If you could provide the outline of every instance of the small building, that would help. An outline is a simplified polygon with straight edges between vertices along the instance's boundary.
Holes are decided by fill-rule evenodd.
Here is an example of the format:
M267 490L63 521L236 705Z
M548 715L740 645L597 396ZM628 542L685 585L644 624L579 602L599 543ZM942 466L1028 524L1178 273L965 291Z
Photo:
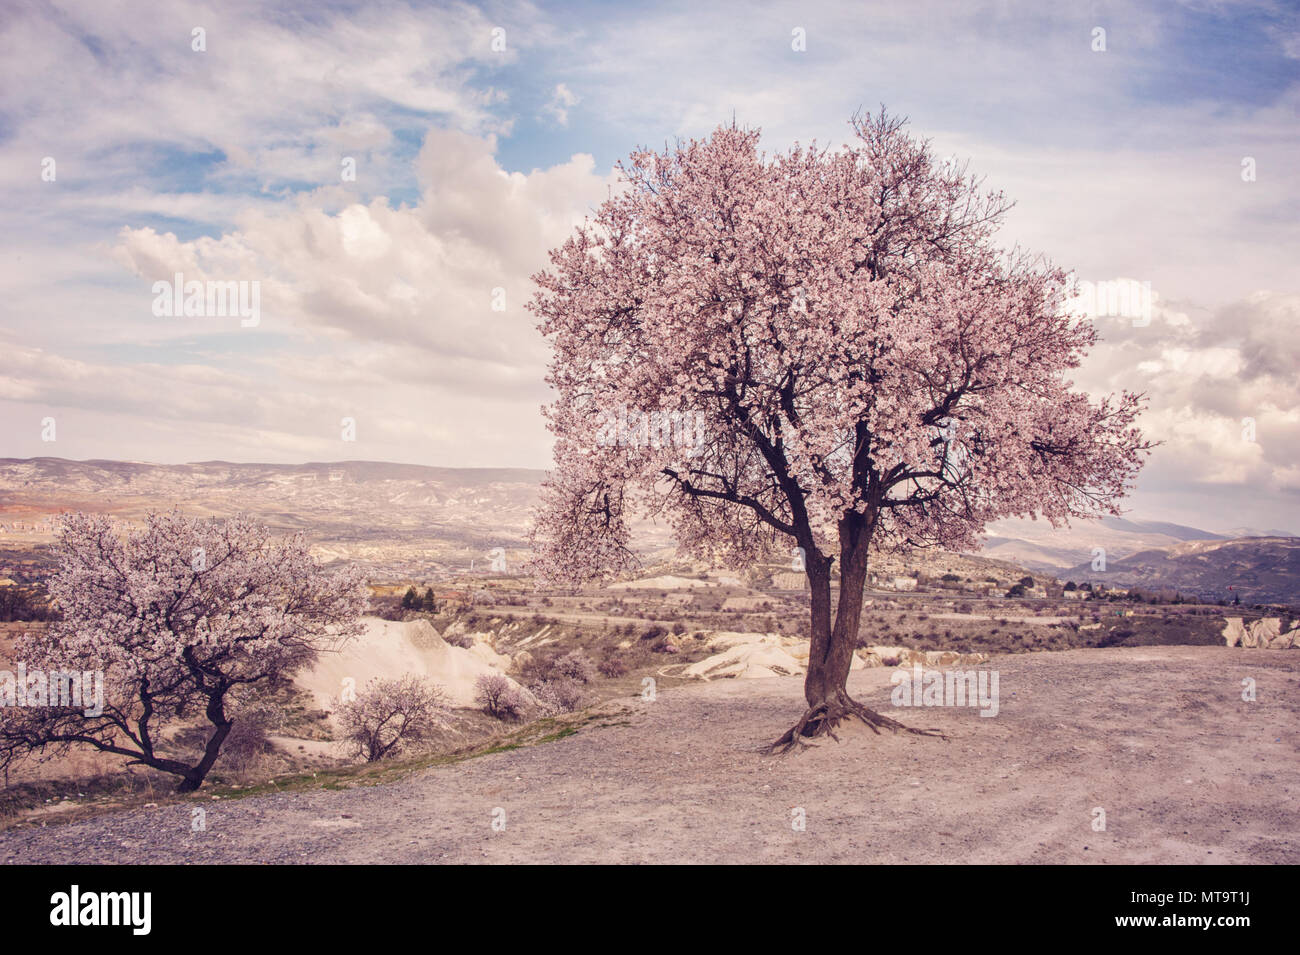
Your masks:
M440 608L448 608L453 606L462 607L467 607L471 605L472 601L471 595L467 592L463 590L449 590L439 594L435 594L435 598L437 603Z

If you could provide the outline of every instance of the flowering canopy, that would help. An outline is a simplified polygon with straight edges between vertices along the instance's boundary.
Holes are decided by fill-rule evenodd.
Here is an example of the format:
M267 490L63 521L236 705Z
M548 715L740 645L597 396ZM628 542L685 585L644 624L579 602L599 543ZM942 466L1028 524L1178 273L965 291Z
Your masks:
M1139 469L1146 446L1134 423L1142 401L1130 392L1097 401L1073 390L1069 377L1097 336L1083 316L1068 313L1066 273L1039 260L995 248L993 235L1008 204L953 163L941 162L885 113L854 119L855 143L836 152L798 146L769 160L758 152L758 132L728 127L661 153L639 151L621 166L627 185L552 255L531 306L555 349L548 379L559 396L546 411L557 444L534 539L537 572L544 578L575 581L631 568L628 521L636 510L665 516L685 553L743 566L770 555L783 539L829 559L849 546L907 544L970 548L988 520L1040 513L1053 523L1112 512ZM668 421L695 421L690 440L678 440Z

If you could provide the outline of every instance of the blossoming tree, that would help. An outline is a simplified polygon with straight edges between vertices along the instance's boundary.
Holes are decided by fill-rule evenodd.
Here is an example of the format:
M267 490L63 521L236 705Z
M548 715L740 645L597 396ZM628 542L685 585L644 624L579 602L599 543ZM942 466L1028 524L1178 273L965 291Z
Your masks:
M235 721L231 707L254 686L285 678L313 662L319 651L336 647L357 634L368 594L359 571L322 572L301 536L274 541L266 528L243 518L224 520L191 519L175 512L150 515L142 529L130 529L102 516L64 515L59 528L60 566L48 589L62 616L46 633L25 635L16 646L15 659L50 670L102 671L105 690L102 712L94 716L77 706L0 707L0 766L32 754L47 756L85 745L179 777L179 792L197 790L215 763ZM192 761L184 757L163 737L165 728L199 718L208 724L206 742Z
M770 159L758 152L758 132L728 127L661 153L638 151L621 168L627 183L551 257L530 307L555 348L548 378L558 397L546 411L555 439L555 459L534 533L535 569L544 580L578 582L632 569L628 521L634 513L654 513L669 522L684 553L743 567L778 554L806 570L811 592L811 646L805 688L808 710L775 745L785 749L855 716L874 728L904 728L851 699L846 692L872 550L902 546L972 547L988 520L1039 513L1053 523L1116 512L1149 447L1135 425L1143 400L1132 392L1093 400L1067 379L1097 337L1093 326L1069 309L1066 274L1038 259L997 248L993 236L1009 204L952 162L943 162L883 111L852 120L855 142L838 151L796 147ZM677 422L694 421L684 441Z
M357 754L368 762L374 762L397 755L412 745L430 739L447 721L450 708L444 691L412 673L403 677L391 679L375 678L354 699L339 702L338 715L344 738L354 746Z

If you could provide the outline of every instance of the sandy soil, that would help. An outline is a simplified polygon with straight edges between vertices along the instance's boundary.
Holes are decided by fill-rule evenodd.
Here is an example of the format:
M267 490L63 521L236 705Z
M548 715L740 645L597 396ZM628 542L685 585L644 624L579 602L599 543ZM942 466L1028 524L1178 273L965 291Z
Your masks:
M849 684L859 698L916 726L941 727L952 739L873 735L864 729L800 754L773 759L756 751L795 720L802 705L799 679L726 681L663 691L654 702L624 701L604 706L620 725L588 728L558 741L438 767L384 786L205 802L206 831L191 831L193 802L176 802L65 824L0 832L0 862L117 862L510 863L593 862L1300 863L1300 652L1197 647L1151 647L1002 656L987 666L1000 672L1001 710L996 718L980 718L976 709L895 709L889 705L889 670L858 670ZM1255 679L1258 701L1243 702L1241 680ZM1106 831L1093 831L1095 806L1106 810ZM806 830L791 827L797 808L804 811ZM497 808L505 811L503 831L491 825Z

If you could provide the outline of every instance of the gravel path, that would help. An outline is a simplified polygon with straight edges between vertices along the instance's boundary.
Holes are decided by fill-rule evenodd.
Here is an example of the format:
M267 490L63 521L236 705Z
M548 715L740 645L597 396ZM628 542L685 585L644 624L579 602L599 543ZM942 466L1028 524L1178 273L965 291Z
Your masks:
M399 782L378 786L206 802L206 831L191 831L192 802L116 812L77 822L0 832L0 862L205 863L520 863L645 862L1300 863L1300 652L1197 647L1150 647L1002 656L987 665L1000 673L1001 713L984 719L972 708L893 709L889 704L889 670L858 671L849 685L858 698L913 725L943 728L951 740L872 734L864 728L794 756L764 757L756 749L788 728L802 709L799 679L729 681L667 690L653 703L626 701L606 708L627 711L631 726L590 727L561 740L430 769ZM1240 699L1246 677L1256 680L1257 702ZM1094 831L1095 808L1105 809L1105 831ZM494 810L504 810L504 829L493 829ZM794 828L800 809L807 828Z

